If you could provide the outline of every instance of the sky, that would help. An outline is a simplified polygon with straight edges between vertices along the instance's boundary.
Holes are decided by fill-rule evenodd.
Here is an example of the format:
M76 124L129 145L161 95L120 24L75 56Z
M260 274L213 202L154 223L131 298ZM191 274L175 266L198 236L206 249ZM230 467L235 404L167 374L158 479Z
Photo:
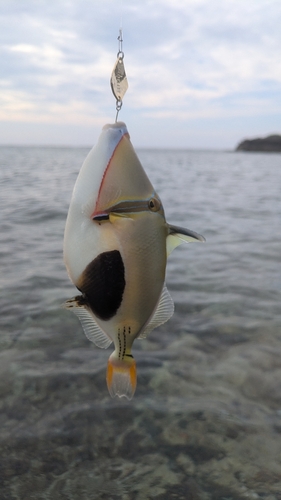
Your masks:
M103 125L115 122L115 101L109 83L118 50L119 29L122 25L124 60L129 86L118 118L126 123L135 147L214 149L234 149L243 138L259 137L281 132L281 0L21 0L0 0L0 144L90 146L95 143Z

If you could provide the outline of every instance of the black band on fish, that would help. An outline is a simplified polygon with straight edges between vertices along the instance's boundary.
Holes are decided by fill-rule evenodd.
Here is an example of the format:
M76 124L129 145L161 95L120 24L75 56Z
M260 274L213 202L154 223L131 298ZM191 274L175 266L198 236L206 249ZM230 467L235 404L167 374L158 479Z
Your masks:
M125 286L125 270L121 254L117 249L99 254L85 269L76 287L83 293L88 304L96 316L103 320L109 320L115 315L121 304Z

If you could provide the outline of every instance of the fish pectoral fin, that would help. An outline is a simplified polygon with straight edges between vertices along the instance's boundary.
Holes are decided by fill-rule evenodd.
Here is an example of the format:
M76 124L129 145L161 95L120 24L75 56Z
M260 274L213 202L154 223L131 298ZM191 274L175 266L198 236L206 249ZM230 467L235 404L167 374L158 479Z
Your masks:
M173 249L183 243L198 242L206 242L205 238L201 235L191 230L177 226L172 225L168 224L169 233L166 240L167 256L169 256Z
M102 348L106 348L113 342L98 325L95 320L89 308L86 304L81 304L81 300L82 296L80 296L67 300L63 305L63 307L72 311L79 319L82 325L86 337L98 347Z
M137 338L144 338L155 328L168 321L174 312L174 305L173 300L167 289L166 285L164 285L161 296L156 309L151 319L144 329Z

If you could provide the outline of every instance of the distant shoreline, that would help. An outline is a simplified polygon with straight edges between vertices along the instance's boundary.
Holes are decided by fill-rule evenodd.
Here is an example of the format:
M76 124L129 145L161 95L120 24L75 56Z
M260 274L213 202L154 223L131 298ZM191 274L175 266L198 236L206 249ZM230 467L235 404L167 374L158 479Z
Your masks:
M281 135L275 134L264 138L246 139L239 143L235 151L241 151L264 152L281 152Z

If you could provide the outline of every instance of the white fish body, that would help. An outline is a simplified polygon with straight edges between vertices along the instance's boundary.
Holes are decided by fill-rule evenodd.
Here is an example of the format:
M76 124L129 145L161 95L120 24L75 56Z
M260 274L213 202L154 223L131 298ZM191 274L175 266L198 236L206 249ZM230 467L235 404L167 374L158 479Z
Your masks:
M108 361L107 376L107 384L111 396L124 396L131 400L136 388L136 364L131 352L133 341L138 337L144 337L154 328L168 320L174 312L173 302L164 283L167 257L171 250L184 241L204 241L203 237L194 232L167 224L161 202L142 167L130 141L125 123L119 122L112 125L105 126L97 144L90 152L82 166L74 188L66 224L64 242L64 259L70 279L83 294L66 302L65 306L72 309L80 319L86 335L98 346L105 348L114 342L115 349Z

